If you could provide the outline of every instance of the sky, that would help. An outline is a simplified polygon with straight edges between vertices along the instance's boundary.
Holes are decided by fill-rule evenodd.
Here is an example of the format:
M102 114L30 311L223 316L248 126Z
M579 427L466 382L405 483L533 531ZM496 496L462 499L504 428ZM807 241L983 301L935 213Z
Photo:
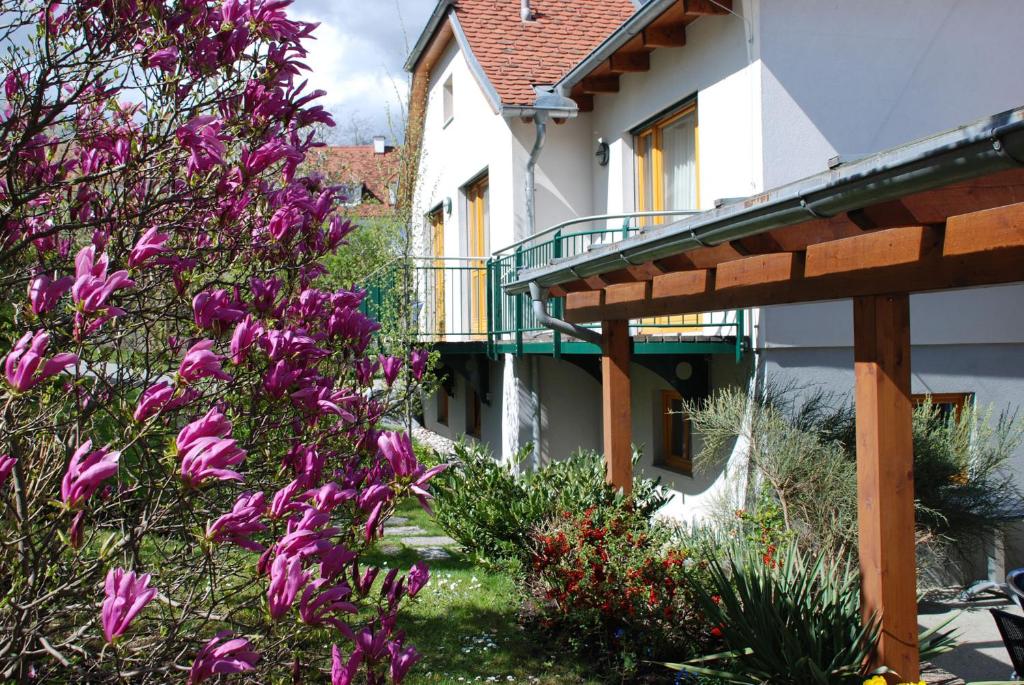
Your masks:
M408 93L408 77L403 68L404 63L436 4L436 0L295 0L289 13L297 18L321 23L314 34L317 40L307 42L310 87L328 92L319 102L335 114L338 125L330 142L342 144L362 142L376 134L384 134L390 142L401 138L401 116Z

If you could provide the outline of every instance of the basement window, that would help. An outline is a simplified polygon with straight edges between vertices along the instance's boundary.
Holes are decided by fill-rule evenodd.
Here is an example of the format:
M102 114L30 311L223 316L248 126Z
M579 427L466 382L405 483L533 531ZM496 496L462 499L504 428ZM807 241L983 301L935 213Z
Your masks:
M678 392L671 390L661 391L660 398L662 421L662 440L661 451L657 465L670 470L675 471L687 476L692 476L691 431L691 424L689 416L684 412L683 399Z
M454 118L454 103L453 80L453 76L450 75L443 85L443 112L444 120L443 127L447 127Z
M942 393L916 394L912 396L912 401L915 407L921 406L930 400L931 404L937 408L937 416L943 420L947 420L951 417L959 420L965 408L974 404L974 393L960 392Z
M446 389L442 387L438 392L436 396L436 420L439 425L449 426L449 397Z
M474 388L469 388L467 395L466 422L465 434L480 439L482 431L482 422L481 418L482 410L482 405L480 397Z

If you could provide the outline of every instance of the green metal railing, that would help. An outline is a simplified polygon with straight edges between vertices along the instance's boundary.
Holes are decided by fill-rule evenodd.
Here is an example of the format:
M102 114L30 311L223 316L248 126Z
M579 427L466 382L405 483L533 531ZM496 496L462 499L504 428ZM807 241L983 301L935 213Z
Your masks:
M493 356L500 353L543 353L558 356L562 353L597 353L595 345L566 339L537 323L528 295L508 295L502 287L516 280L519 271L549 264L553 260L578 255L594 247L622 240L645 230L645 224L657 225L659 219L693 213L680 211L604 215L570 220L495 252L492 256L454 257L416 257L397 262L370 280L364 311L378 319L389 314L385 304L399 292L399 284L406 283L415 304L411 311L420 340L437 343L477 343ZM633 335L642 336L643 352L656 352L665 341L690 346L697 352L734 352L738 361L744 352L745 322L742 310L681 317L665 317L632 321ZM548 308L555 317L564 313L564 299L553 297ZM400 277L397 272L404 269L408 274Z

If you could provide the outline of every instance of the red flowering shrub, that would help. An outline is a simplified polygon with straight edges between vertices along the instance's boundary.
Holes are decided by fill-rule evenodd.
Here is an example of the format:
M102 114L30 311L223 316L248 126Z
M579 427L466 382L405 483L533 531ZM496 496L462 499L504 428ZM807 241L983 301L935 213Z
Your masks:
M527 583L535 601L542 626L566 636L574 647L590 652L600 659L615 658L619 663L613 665L630 672L643 660L659 658L669 647L674 655L681 646L696 654L713 641L712 629L695 607L695 588L705 580L706 564L694 558L689 550L679 545L669 527L649 523L647 518L638 514L628 505L603 509L591 508L579 515L565 511L534 533L534 551Z

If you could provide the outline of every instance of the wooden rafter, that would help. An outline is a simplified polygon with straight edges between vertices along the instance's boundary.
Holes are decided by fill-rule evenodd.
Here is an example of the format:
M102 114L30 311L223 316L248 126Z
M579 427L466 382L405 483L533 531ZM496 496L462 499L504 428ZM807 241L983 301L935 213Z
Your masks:
M584 94L611 94L619 92L619 76L615 74L610 75L596 76L591 76L584 79L581 84L581 89Z
M608 66L610 73L617 74L643 72L649 71L650 67L650 52L620 52L615 54L609 59Z

